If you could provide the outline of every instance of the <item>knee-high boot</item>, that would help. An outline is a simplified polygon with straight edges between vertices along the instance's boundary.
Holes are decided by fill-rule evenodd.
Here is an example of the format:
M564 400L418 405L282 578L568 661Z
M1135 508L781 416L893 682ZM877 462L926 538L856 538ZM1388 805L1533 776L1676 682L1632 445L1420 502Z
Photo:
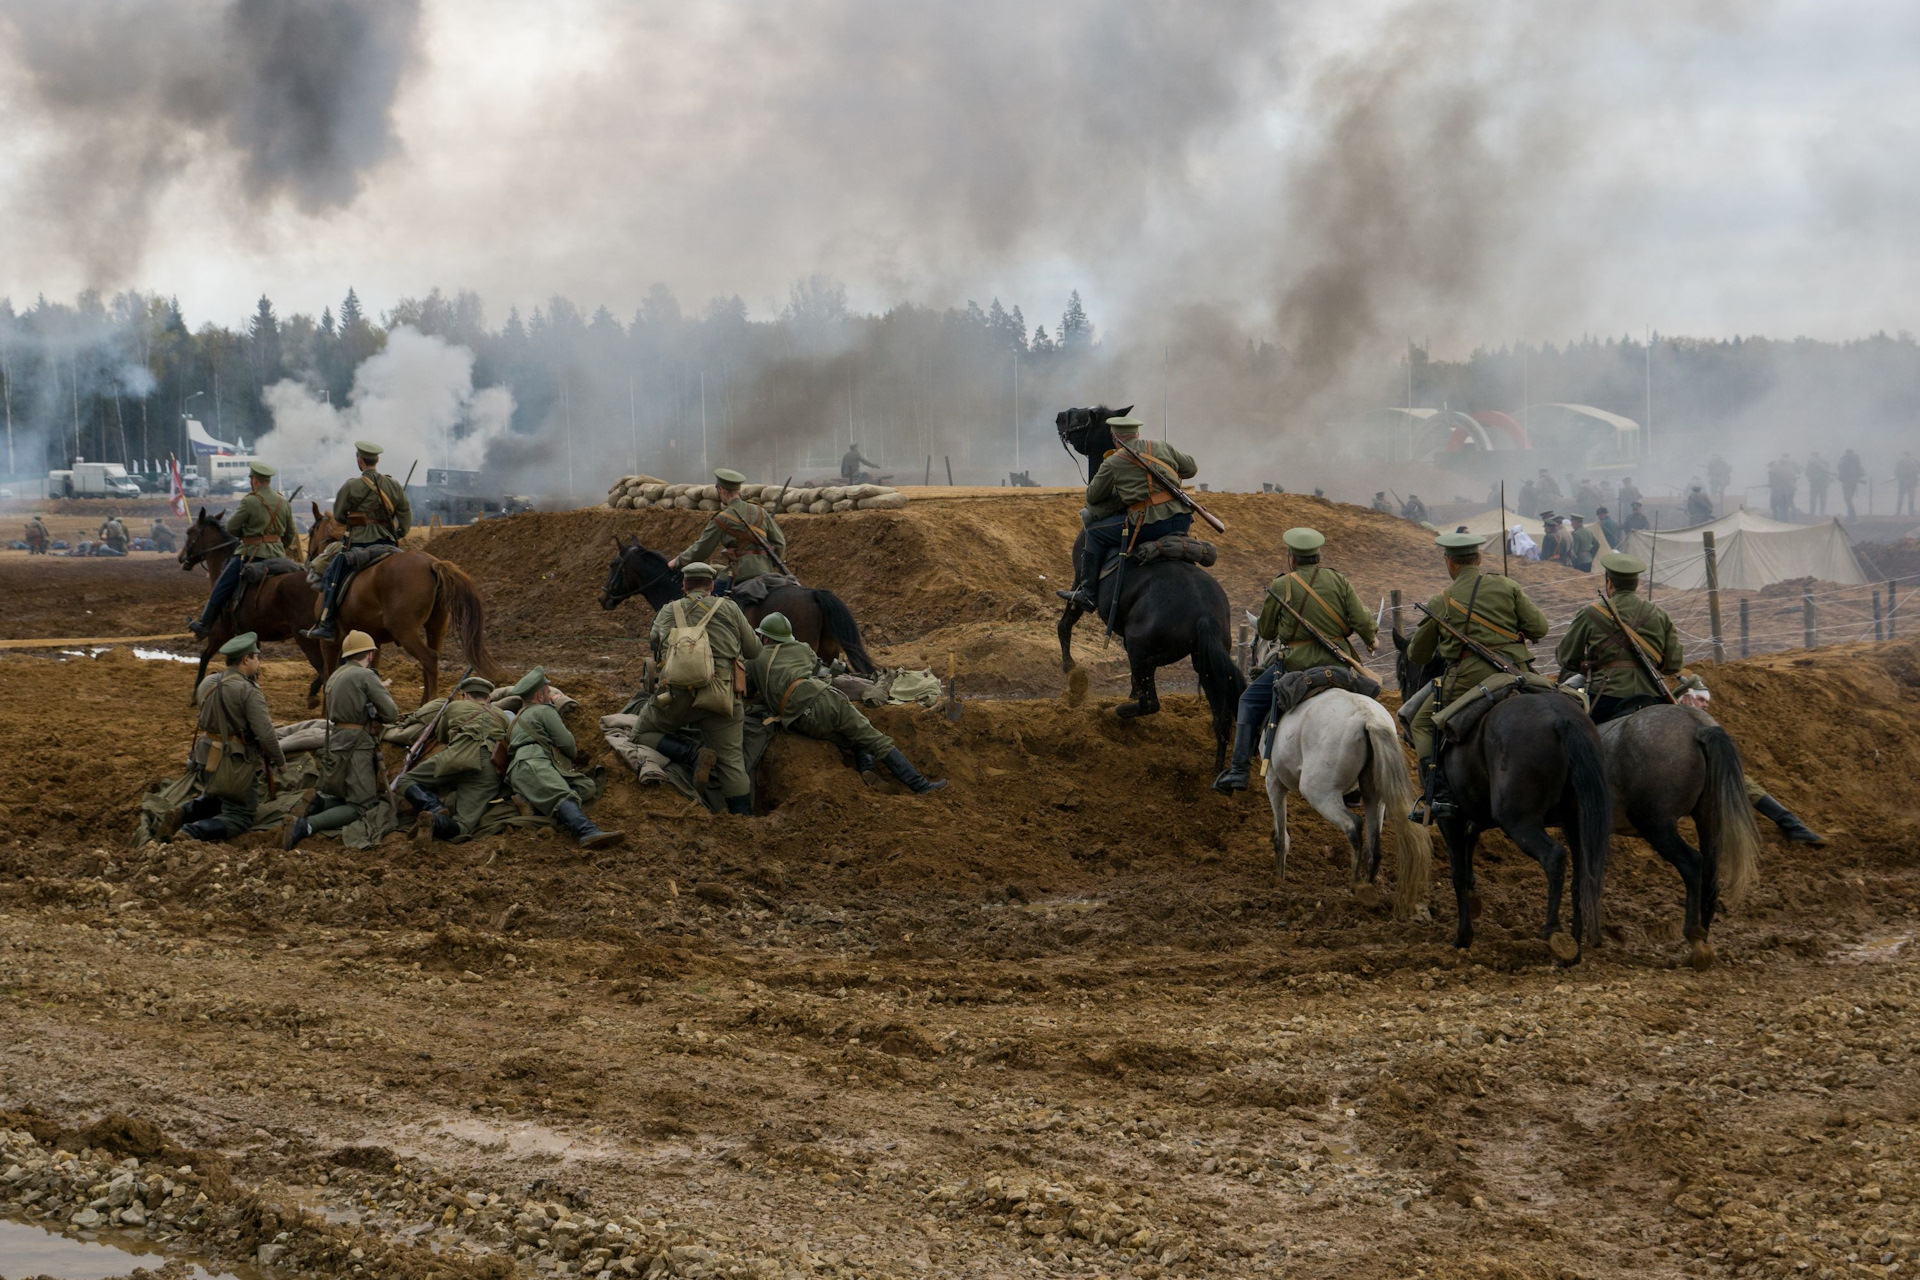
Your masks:
M1258 724L1240 721L1236 725L1235 740L1229 768L1220 774L1213 785L1215 791L1224 794L1246 790L1250 784L1250 765L1260 728Z

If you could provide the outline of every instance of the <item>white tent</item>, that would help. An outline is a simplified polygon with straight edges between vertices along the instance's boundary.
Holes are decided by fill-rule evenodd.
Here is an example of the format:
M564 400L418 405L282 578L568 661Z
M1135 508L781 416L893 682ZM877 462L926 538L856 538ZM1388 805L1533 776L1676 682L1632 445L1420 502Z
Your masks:
M1705 589L1706 581L1702 534L1714 533L1719 586L1734 590L1759 590L1778 581L1807 577L1842 584L1863 584L1869 581L1839 520L1807 525L1781 522L1740 508L1716 520L1668 532L1637 531L1629 535L1625 551L1651 564L1655 583L1679 589Z

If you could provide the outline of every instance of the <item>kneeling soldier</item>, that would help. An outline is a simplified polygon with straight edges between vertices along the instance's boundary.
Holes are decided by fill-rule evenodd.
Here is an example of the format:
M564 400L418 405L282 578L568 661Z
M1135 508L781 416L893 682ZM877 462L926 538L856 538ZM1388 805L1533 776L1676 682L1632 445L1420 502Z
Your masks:
M363 816L380 798L379 727L400 719L397 707L372 667L378 648L366 632L350 631L341 645L341 662L327 683L323 705L328 722L327 738L322 757L322 771L313 800L290 821L282 847L291 850L312 833L341 829Z
M420 762L396 781L402 795L418 814L414 835L423 845L434 839L448 840L473 834L491 800L499 793L501 779L492 759L497 746L508 738L511 726L505 715L489 704L495 685L477 674L461 681L433 729L443 748ZM451 791L451 805L440 797Z
M177 832L202 841L227 841L252 829L264 780L262 769L281 770L286 764L265 699L256 683L260 665L256 633L244 632L220 648L227 661L227 670L206 677L195 694L200 705L198 734L192 758L202 785L202 794L194 800L170 809L161 823L159 839L168 841Z
M799 734L845 747L853 752L857 768L863 775L872 770L876 761L883 762L892 774L917 795L945 788L946 780L930 780L921 775L887 735L880 732L839 690L815 675L820 661L811 646L794 638L790 623L783 613L773 612L763 618L756 631L766 642L759 655L747 663L749 686L770 719Z
M716 769L728 813L738 816L752 816L752 784L745 767L743 743L744 708L732 681L736 661L759 658L763 646L745 615L733 600L711 595L715 569L699 561L681 566L685 597L657 612L649 634L656 659L664 659L670 636L677 631L703 631L712 659L711 683L699 688L666 686L640 708L631 739L690 769L696 787L704 787ZM685 727L698 731L701 746L674 735Z
M571 833L583 849L621 844L625 837L620 833L602 831L585 814L580 804L587 794L579 785L589 779L577 768L585 759L553 703L552 692L543 669L536 667L514 686L513 692L523 699L523 707L514 722L509 742L510 758L506 778L515 795Z

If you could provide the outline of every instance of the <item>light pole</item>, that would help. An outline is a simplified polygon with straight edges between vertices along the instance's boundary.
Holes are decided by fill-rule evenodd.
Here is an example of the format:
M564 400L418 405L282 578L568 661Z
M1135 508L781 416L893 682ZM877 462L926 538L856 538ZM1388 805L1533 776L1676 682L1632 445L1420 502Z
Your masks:
M187 407L192 400L205 396L206 392L202 390L193 393L183 398L181 412L184 447L182 456L186 460L183 465L191 463L194 457L191 438L187 425L188 420Z

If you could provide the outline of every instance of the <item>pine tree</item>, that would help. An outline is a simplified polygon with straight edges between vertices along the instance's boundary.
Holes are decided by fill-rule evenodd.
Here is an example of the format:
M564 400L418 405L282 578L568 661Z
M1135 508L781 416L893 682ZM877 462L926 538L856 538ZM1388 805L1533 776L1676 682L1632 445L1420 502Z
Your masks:
M1054 353L1058 348L1054 341L1050 338L1043 325L1037 325L1034 330L1030 345L1030 352L1035 355L1045 355Z
M1060 349L1072 350L1092 344L1093 329L1084 309L1080 296L1075 289L1071 294L1058 328Z
M350 287L343 303L340 315L340 327L343 333L365 323L363 311L354 289Z
M323 312L318 325L319 332L329 338L334 337L336 332L333 314L330 307L323 307Z

